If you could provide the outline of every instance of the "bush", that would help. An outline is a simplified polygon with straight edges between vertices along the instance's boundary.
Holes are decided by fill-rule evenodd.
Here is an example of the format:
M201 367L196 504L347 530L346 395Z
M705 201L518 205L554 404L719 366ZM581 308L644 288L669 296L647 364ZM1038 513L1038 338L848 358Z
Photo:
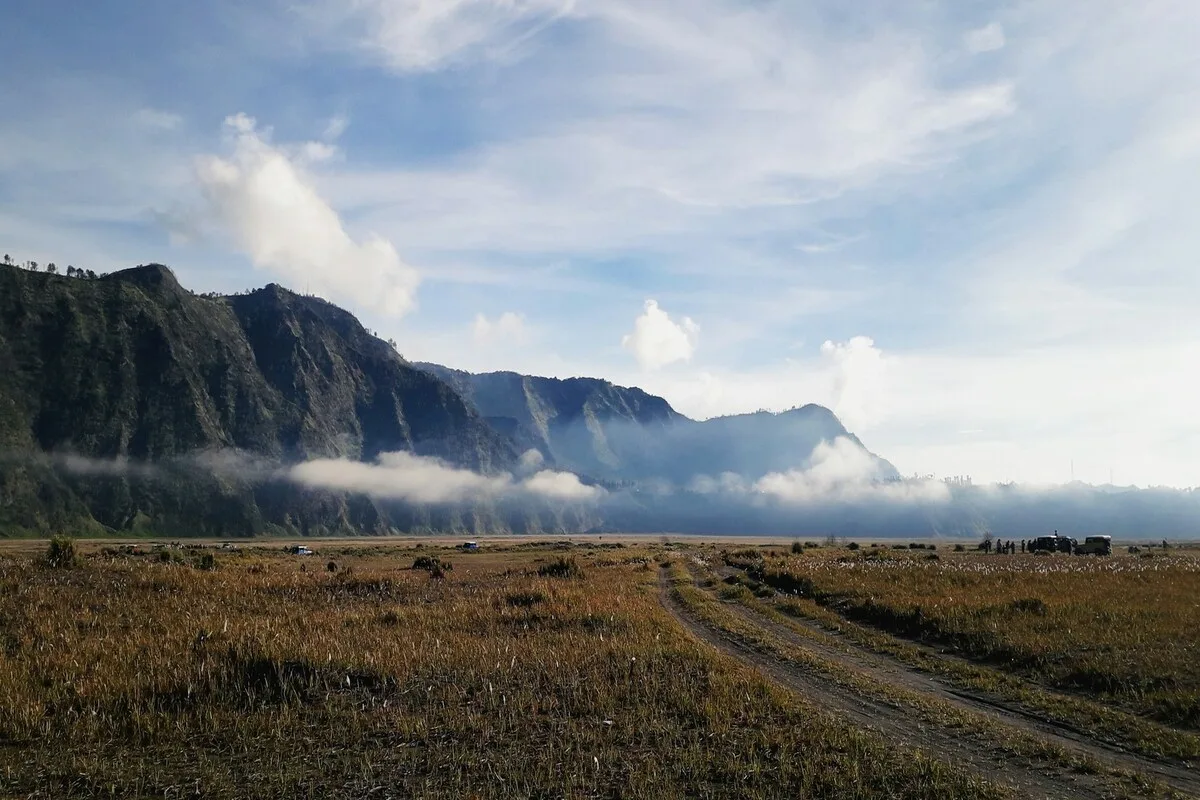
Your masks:
M963 544L954 544L954 552L965 552L966 548Z
M216 561L215 556L211 553L205 553L197 558L194 565L198 569L209 571L216 569Z
M847 545L847 549L852 551L856 551L860 549L860 545L856 542L851 542Z
M52 568L61 569L69 569L78 565L79 557L73 540L64 536L54 536L51 540L46 553L46 564Z
M791 552L794 554L803 554L805 548L803 544L798 541L794 541L791 546Z
M538 571L538 575L544 577L569 578L583 578L583 572L576 561L573 557L569 558L560 557L553 562L539 567Z
M506 603L510 606L514 607L529 608L546 600L546 595L538 591L522 591L508 594L506 597Z
M437 556L422 555L417 557L414 561L412 567L413 570L426 570L436 577L442 577L442 573L452 571L453 567L451 562L447 560L443 560Z

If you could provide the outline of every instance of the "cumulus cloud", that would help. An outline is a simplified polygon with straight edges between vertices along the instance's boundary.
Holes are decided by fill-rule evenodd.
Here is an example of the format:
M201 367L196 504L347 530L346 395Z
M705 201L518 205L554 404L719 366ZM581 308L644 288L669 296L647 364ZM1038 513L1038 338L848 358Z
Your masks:
M999 50L1005 46L1006 40L1004 29L999 23L993 22L985 26L968 31L964 36L964 43L968 51L975 54Z
M689 361L695 350L699 333L699 325L687 316L677 322L651 298L645 301L643 314L635 320L633 332L622 337L622 346L633 354L643 370L656 370L678 361Z
M853 503L940 503L951 500L950 486L938 480L885 480L874 457L858 444L846 437L838 437L831 441L821 441L813 451L806 467L769 473L756 480L748 480L734 473L724 473L718 477L698 475L687 486L689 492L706 495L718 495L732 498L756 495L774 499L782 503L808 506Z
M897 502L944 502L950 499L950 489L944 482L931 480L880 481L878 464L864 449L845 437L839 437L830 442L821 442L814 450L807 468L765 475L754 484L754 491L774 497L784 502L802 504L834 501L839 502L870 501Z
M561 500L588 500L601 497L603 489L583 485L574 474L542 470L523 480L516 480L511 474L485 475L452 466L434 458L424 457L405 452L382 453L374 463L359 462L346 459L318 459L295 465L288 470L287 477L294 482L313 488L363 493L377 498L434 504L524 495Z
M338 215L318 193L300 165L306 160L315 161L333 154L329 145L314 144L298 158L271 144L252 118L240 113L227 119L224 126L232 151L229 157L209 156L197 161L197 177L210 214L223 226L258 267L278 273L302 288L327 295L346 298L384 314L399 316L412 309L419 278L416 270L402 261L391 243L374 235L358 242L346 232Z
M473 339L476 345L484 346L498 343L507 344L524 344L528 339L528 331L523 315L512 312L505 312L493 320L481 313L476 315L471 327Z
M827 340L821 347L821 355L832 372L832 400L833 410L846 425L853 430L865 429L879 420L883 404L885 368L882 353L870 337L857 336L844 343L837 343Z
M518 471L522 474L528 474L540 470L544 462L544 456L539 450L531 448L523 453L520 458L518 464Z

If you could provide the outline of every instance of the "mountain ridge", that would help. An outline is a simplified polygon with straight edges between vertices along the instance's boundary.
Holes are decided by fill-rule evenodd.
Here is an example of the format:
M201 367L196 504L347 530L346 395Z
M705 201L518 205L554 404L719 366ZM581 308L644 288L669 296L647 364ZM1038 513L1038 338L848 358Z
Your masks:
M893 465L867 450L859 438L846 429L830 409L811 403L781 412L760 411L695 420L675 410L668 401L636 387L623 387L601 378L549 378L506 371L472 373L426 362L413 362L456 387L490 423L501 425L522 443L537 448L552 464L604 478L630 481L666 479L683 486L697 476L731 472L746 480L755 480L767 474L806 467L818 443L844 438L873 460L879 480L897 479L900 475ZM548 399L569 395L574 402L570 407L555 406L553 414L544 414L544 408L556 405Z
M861 446L828 409L813 405L777 414L759 412L698 422L679 413L664 398L597 378L547 378L504 372L476 375L436 365L410 363L390 344L369 333L351 313L322 299L297 294L276 283L235 295L196 294L186 289L164 264L148 264L85 279L0 266L0 529L44 533L63 527L112 532L154 531L176 535L301 534L435 530L481 532L586 530L604 524L593 512L533 501L520 504L493 498L435 505L388 501L363 493L307 488L272 478L195 471L205 454L237 451L281 465L320 460L371 463L388 453L405 452L483 476L525 475L530 468L567 470L610 489L670 483L682 489L699 474L732 471L753 479L770 471L804 467L817 442L842 437ZM521 456L532 448L543 456L536 465ZM891 466L878 459L881 475Z

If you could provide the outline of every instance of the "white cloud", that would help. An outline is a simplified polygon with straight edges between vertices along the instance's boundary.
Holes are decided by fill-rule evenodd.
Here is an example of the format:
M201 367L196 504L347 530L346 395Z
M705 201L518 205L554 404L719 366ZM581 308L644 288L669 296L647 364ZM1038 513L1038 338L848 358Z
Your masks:
M347 8L342 3L330 4L327 14L320 18L327 22L330 16L355 29L362 44L395 69L402 71L426 71L479 58L504 58L573 7L573 0L418 0L360 0Z
M635 320L633 332L624 336L621 343L624 348L632 353L643 370L655 370L679 361L689 361L694 353L699 333L699 326L688 317L684 317L678 322L673 321L668 313L659 307L655 300L651 299L645 301L643 314Z
M838 437L831 442L821 441L813 450L807 467L770 473L750 483L735 473L725 473L717 477L698 475L689 484L688 491L708 495L763 495L787 504L808 505L859 502L912 503L938 503L950 500L950 488L939 480L882 480L878 465L868 452L846 437Z
M319 194L299 164L278 147L272 146L251 117L239 114L225 120L233 151L229 157L209 156L197 162L197 177L210 213L226 229L257 266L274 272L295 283L293 288L306 289L335 298L346 298L360 305L396 317L412 309L419 277L415 269L403 262L390 242L374 235L356 242L346 231L339 216Z
M343 115L335 115L329 119L322 134L322 139L327 142L333 142L339 139L349 126L349 120L347 116Z
M538 496L563 500L590 500L599 497L604 491L594 486L584 485L575 474L548 470L541 470L521 483L523 489Z
M471 326L473 342L479 346L504 345L508 346L525 344L528 340L529 333L523 315L512 312L504 312L494 320L489 320L487 316L481 313L477 314Z
M1004 47L1006 43L1004 28L998 23L992 22L985 26L968 31L964 36L964 44L969 52L976 54L998 50Z
M754 484L753 490L789 503L804 504L831 502L868 501L899 502L944 502L950 499L950 487L938 480L880 481L876 464L867 452L846 438L839 437L832 442L821 442L814 450L808 468L766 475Z
M518 473L526 475L540 470L544 462L544 456L539 450L531 448L523 453L519 459L518 468Z
M712 0L686 4L612 2L579 4L572 12L573 50L539 52L538 69L523 72L520 84L500 83L521 135L497 137L463 153L441 168L397 168L331 175L330 191L371 208L371 220L432 259L448 247L509 254L647 249L673 256L668 263L681 269L726 270L713 252L768 231L797 229L837 214L827 201L875 182L940 169L1017 107L1011 83L1001 80L946 83L938 74L938 59L913 36L900 35L883 24L857 38L830 35L784 3L743 8ZM741 247L734 250L747 271L755 264Z
M317 459L293 466L288 470L288 478L308 487L362 493L377 498L417 503L437 504L526 495L557 500L594 500L603 495L603 489L583 485L576 475L544 469L519 482L509 473L486 475L451 466L437 459L419 456L404 452L382 453L374 464L344 459Z
M305 163L313 164L330 160L339 155L340 151L338 147L326 142L310 141L302 144L298 149L298 153L299 159Z
M182 118L179 114L150 108L141 108L133 114L133 121L140 126L153 130L170 131L176 130L182 123Z
M878 422L885 404L885 366L882 352L875 345L873 339L865 336L857 336L844 343L837 343L826 340L821 347L821 355L832 368L833 387L831 407L843 422L852 430L862 430Z

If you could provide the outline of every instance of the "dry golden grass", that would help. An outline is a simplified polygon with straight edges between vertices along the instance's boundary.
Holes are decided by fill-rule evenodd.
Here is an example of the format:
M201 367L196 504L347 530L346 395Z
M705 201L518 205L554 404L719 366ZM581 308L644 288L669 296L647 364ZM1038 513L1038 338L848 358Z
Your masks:
M1041 683L1081 693L1183 729L1200 730L1200 557L1188 551L1157 553L1152 557L1002 556L942 552L936 560L921 552L821 550L798 556L786 555L766 559L761 576L773 587L798 593L845 617L896 633L951 645L961 654L1023 674Z
M194 553L173 561L92 553L75 569L53 569L27 556L0 556L0 796L403 797L779 797L984 797L996 794L942 763L891 748L884 741L841 725L684 635L658 605L655 563L630 548L576 552L582 577L538 576L561 552L515 547L504 553L440 554L454 563L441 579L413 569L413 549L349 550L307 558L268 552L217 553L213 569L199 569Z

